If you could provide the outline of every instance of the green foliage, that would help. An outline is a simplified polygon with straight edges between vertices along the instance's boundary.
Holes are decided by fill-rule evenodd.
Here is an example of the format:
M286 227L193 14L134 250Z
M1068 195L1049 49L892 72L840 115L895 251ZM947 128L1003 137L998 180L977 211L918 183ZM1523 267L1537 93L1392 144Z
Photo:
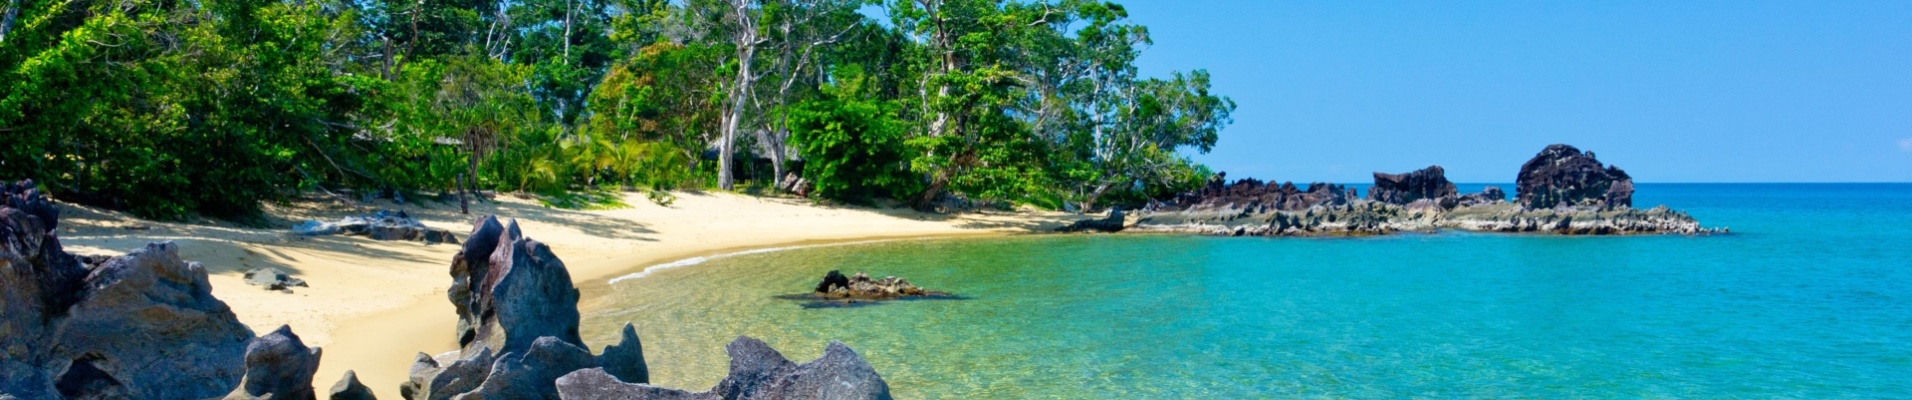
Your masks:
M925 206L946 194L1051 207L1137 202L1198 186L1209 172L1186 156L1213 148L1235 105L1213 93L1205 71L1140 78L1133 63L1149 42L1146 28L1127 22L1127 10L1111 2L1084 0L824 0L532 0L516 2L357 0L175 2L158 0L15 0L0 26L0 179L34 178L59 198L123 209L148 217L245 216L265 201L320 187L453 192L464 175L475 188L541 193L555 206L594 207L613 191L637 188L668 204L667 190L711 187L719 179L720 163L705 161L730 120L736 122L736 168L753 173L740 187L768 188L781 176L786 148L802 154L802 171L825 197L860 203L885 196ZM870 20L853 10L874 3L886 7L887 23Z
M790 115L794 141L801 144L800 151L807 163L803 176L815 184L816 192L822 197L856 203L867 203L875 197L901 198L914 194L922 187L920 176L909 169L909 160L916 152L906 144L907 127L894 116L901 107L893 102L867 100L861 68L853 67L840 68L835 77L839 84L825 89L826 98L800 103Z

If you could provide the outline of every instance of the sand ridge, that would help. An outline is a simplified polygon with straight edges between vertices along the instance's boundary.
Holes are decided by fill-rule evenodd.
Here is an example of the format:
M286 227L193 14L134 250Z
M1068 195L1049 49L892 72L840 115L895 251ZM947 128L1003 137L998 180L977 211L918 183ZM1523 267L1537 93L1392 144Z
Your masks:
M360 237L292 235L287 228L254 229L217 221L152 222L121 213L62 203L61 242L74 254L119 254L152 241L171 240L180 245L182 258L203 263L210 273L215 296L226 302L246 325L259 334L287 324L308 344L325 348L315 386L324 390L350 369L382 398L398 398L397 388L418 352L435 353L454 350L456 317L444 294L451 281L447 268L459 245L375 241ZM472 219L485 214L518 219L528 237L546 244L563 259L586 299L611 288L605 281L666 262L757 248L891 238L1011 234L1046 231L1081 217L1052 212L992 212L952 215L923 214L907 210L816 205L801 199L757 197L730 193L678 192L671 206L656 205L637 193L623 195L627 208L583 211L544 207L534 200L507 196L473 205L470 216L460 214L456 203L417 202L397 204L382 200L367 204L314 195L298 201L266 207L273 225L286 227L305 219L330 220L380 209L402 209L429 226L451 230L464 240ZM243 284L244 271L267 266L283 269L311 285L285 294Z

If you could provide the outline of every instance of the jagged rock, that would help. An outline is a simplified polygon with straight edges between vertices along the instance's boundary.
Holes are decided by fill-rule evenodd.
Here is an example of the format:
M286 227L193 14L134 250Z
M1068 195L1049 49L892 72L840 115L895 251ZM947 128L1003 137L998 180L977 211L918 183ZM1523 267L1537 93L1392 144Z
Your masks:
M309 286L302 280L292 277L276 268L268 267L263 267L247 271L244 275L245 281L248 285L261 286L268 290L276 290L291 293L290 287L305 287Z
M488 216L481 220L463 249L455 258L451 269L455 284L448 294L460 316L460 343L463 354L472 354L482 347L492 348L496 353L522 352L538 337L552 336L578 347L584 347L578 333L579 315L576 309L578 294L563 263L544 244L524 237L515 220L501 226L496 218Z
M1079 232L1086 231L1117 232L1122 230L1126 225L1125 214L1120 207L1112 207L1105 218L1083 220L1075 222L1069 225L1057 228L1056 231L1063 232Z
M1458 206L1463 207L1468 207L1493 204L1505 201L1506 195L1498 186L1489 186L1484 188L1482 192L1463 195L1458 199Z
M369 387L364 385L357 379L355 371L347 370L344 375L328 392L328 400L376 400L376 397Z
M1317 206L1334 206L1347 205L1352 198L1352 191L1344 186L1324 183L1311 183L1306 190L1299 189L1291 182L1275 185L1252 179L1244 179L1225 185L1225 172L1216 174L1204 188L1179 194L1174 199L1164 202L1151 202L1145 211L1235 211L1251 213L1264 213L1270 210L1283 211L1305 210Z
M614 345L606 346L600 355L596 357L596 363L606 372L625 382L642 383L649 383L648 367L643 355L641 342L632 324L627 323L623 328L620 342Z
M288 326L282 326L276 330L254 339L248 344L245 355L246 371L238 388L226 396L225 400L247 400L270 399L293 400L316 400L312 382L321 359L321 348L307 348Z
M56 360L74 360L57 379L71 387L121 386L135 398L203 398L224 395L236 385L245 371L245 349L253 334L224 303L213 297L206 270L200 265L179 260L177 244L162 241L105 262L87 277L84 297L70 309L59 330L63 335L51 355ZM82 366L99 371L66 377ZM65 393L69 398L86 396L82 393Z
M947 295L947 293L922 289L904 279L893 276L887 276L881 279L873 279L864 272L859 272L852 276L844 278L839 271L831 270L818 285L814 294L818 297L840 299L860 299L879 300L906 297Z
M1617 167L1604 165L1592 156L1592 152L1582 153L1579 149L1563 144L1555 144L1547 147L1530 160L1523 164L1516 179L1517 203L1528 209L1586 206L1607 209L1632 207L1633 186L1630 176Z
M312 236L337 234L366 236L376 240L397 240L420 241L433 244L438 243L458 244L458 240L451 232L426 226L402 211L382 210L366 216L348 216L336 222L326 222L309 220L294 226L293 230L296 234Z
M876 371L862 358L842 342L832 341L819 359L799 365L792 362L760 340L747 337L740 337L725 348L731 358L729 375L710 391L699 393L621 382L600 369L587 369L574 372L557 380L557 389L562 399L571 400L737 399L824 400L891 399L889 388Z
M1433 199L1456 196L1457 192L1455 185L1444 177L1444 168L1434 165L1423 169L1401 174L1373 173L1374 185L1370 188L1368 200L1400 205L1406 205L1422 199Z
M563 263L545 245L524 237L516 221L502 223L490 215L477 221L471 236L454 259L450 269L454 282L447 295L460 317L458 332L461 349L442 360L420 353L406 383L400 385L401 395L411 400L557 398L554 383L558 377L577 370L600 367L600 360L615 360L625 369L633 359L637 371L647 375L633 328L628 327L626 342L607 348L607 355L593 358L578 336L577 292Z
M53 230L58 224L58 209L28 182L0 185L0 311L0 352L0 390L19 398L213 398L230 392L243 374L245 347L252 334L223 303L212 296L204 267L178 259L177 246L169 242L155 243L89 267L62 248Z
M488 374L478 388L457 397L461 399L526 399L531 398L558 399L555 383L559 377L577 370L598 367L589 350L561 341L554 337L538 337L523 355L508 353L498 358L491 367Z
M836 288L842 288L847 289L850 283L849 278L843 275L837 270L830 270L814 289L814 292L821 293L826 293L830 292Z

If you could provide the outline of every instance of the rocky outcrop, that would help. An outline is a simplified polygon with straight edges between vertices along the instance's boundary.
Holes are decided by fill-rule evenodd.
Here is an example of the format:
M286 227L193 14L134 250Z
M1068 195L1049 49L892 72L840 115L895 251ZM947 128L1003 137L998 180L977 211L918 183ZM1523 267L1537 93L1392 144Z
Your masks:
M1486 186L1481 193L1472 193L1460 196L1457 202L1457 206L1464 207L1490 205L1505 201L1506 197L1505 193L1497 186Z
M633 325L627 323L622 330L620 343L614 345L606 346L596 360L598 365L606 372L625 382L640 383L650 383L648 366L644 358L641 343Z
M740 337L725 348L731 359L728 376L709 391L696 393L641 384L626 383L600 369L586 369L568 374L557 381L559 396L566 400L747 399L780 400L834 400L891 399L888 386L870 365L846 345L832 340L819 359L804 364L795 364L760 340L748 337Z
M1460 195L1439 166L1403 174L1375 173L1375 184L1366 200L1351 200L1352 194L1336 199L1324 195L1334 190L1317 190L1318 183L1303 193L1286 184L1275 188L1250 179L1223 186L1220 174L1204 188L1179 195L1171 201L1152 203L1128 230L1132 231L1241 236L1357 236L1409 231L1428 232L1443 229L1581 235L1654 234L1708 234L1726 231L1703 228L1689 214L1663 209L1639 210L1631 209L1633 185L1626 173L1615 167L1603 166L1589 154L1565 145L1553 145L1522 167L1518 202L1506 203L1506 194L1498 187L1487 187L1480 193Z
M458 239L447 230L428 227L402 211L381 210L370 215L362 216L349 216L335 222L325 222L314 220L309 220L297 225L293 229L294 233L310 236L338 234L364 236L376 240L391 240L422 241L429 244L442 243L458 244Z
M1407 205L1422 199L1437 199L1457 196L1456 186L1444 177L1444 168L1434 165L1423 169L1401 174L1373 173L1374 185L1369 188L1368 200L1398 205Z
M593 357L578 336L577 292L563 263L543 244L525 237L515 221L503 222L490 216L480 219L461 251L455 256L450 269L454 282L448 296L459 315L458 336L461 349L441 356L418 355L407 382L401 385L401 393L407 400L557 398L555 383L559 376L582 369L603 367L633 381L648 381L648 372L634 326L626 325L621 343L606 348L604 354Z
M354 371L348 370L344 375L328 392L328 400L377 400L370 388L364 385L358 380Z
M246 349L245 359L246 371L238 388L226 396L224 400L259 400L270 399L293 400L315 400L316 396L312 383L321 358L321 350L317 348L308 348L290 328L282 325L278 330L252 340Z
M1575 207L1582 206L1605 209L1631 208L1634 188L1630 176L1618 167L1604 165L1590 152L1583 153L1575 147L1556 143L1547 147L1521 166L1516 182L1517 203L1528 209Z
M1348 204L1353 197L1352 192L1342 185L1311 183L1306 190L1300 189L1290 182L1277 185L1253 179L1245 179L1224 185L1226 173L1217 173L1204 188L1180 194L1167 202L1151 202L1145 211L1150 212L1175 211L1198 211L1246 210L1255 213L1304 210L1316 206L1335 206Z
M578 337L577 293L562 262L544 245L524 236L515 221L502 223L492 216L480 219L462 250L454 258L450 272L455 281L448 295L460 317L458 335L461 349L434 357L420 352L400 393L409 400L615 398L629 386L648 394L693 396L687 392L648 386L649 372L635 328L627 323L618 344L606 347L601 355L592 356ZM714 398L745 399L827 399L888 398L888 388L866 362L839 343L833 343L822 360L800 366L793 365L759 341L732 345L733 375L719 391L738 395ZM568 376L592 377L587 386L564 387ZM843 281L854 287L858 280L843 276ZM859 275L863 284L876 284L865 276ZM896 287L913 287L898 279ZM588 386L603 384L602 391Z
M89 267L62 248L53 229L58 226L58 208L28 182L0 185L0 312L0 392L21 399L102 398L208 398L229 394L245 372L245 351L252 334L222 302L212 296L205 267L179 259L177 246L169 242L154 243Z
M864 272L857 272L854 276L844 277L839 271L833 270L828 272L813 293L822 298L880 300L923 296L946 295L947 293L922 289L910 283L905 279L892 276L887 276L881 279L873 279Z
M1083 220L1074 222L1069 225L1057 228L1056 231L1063 232L1080 232L1087 231L1110 232L1118 232L1125 228L1126 220L1126 215L1120 207L1112 207L1107 216L1103 218Z
M491 348L495 353L524 352L538 337L551 336L577 347L584 347L578 333L579 317L576 307L579 295L564 264L542 243L524 237L515 220L503 225L494 217L488 216L480 220L464 247L455 257L450 271L454 282L447 294L459 314L459 342L463 355L472 355L482 348Z
M245 282L249 285L262 287L268 290L280 291L291 293L291 287L305 287L309 286L302 280L293 277L276 268L270 267L263 267L251 270L244 273Z

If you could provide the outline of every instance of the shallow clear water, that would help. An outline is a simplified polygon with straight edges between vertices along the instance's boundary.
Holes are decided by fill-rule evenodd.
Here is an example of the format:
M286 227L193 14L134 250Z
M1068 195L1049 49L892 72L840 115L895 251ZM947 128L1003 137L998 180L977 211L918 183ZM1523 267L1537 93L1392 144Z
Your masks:
M1475 397L1912 398L1912 185L1647 185L1641 185L1637 202L1686 209L1708 226L1730 226L1735 233L1727 236L1559 237L1445 233L1354 239L1286 239L1108 235L902 241L789 250L717 259L609 285L609 294L584 301L587 343L609 343L624 321L637 323L656 384L702 390L722 379L728 360L721 348L738 334L762 338L798 362L815 358L829 339L842 340L870 360L901 398ZM804 292L830 269L906 277L916 284L969 296L967 300L911 301L852 308L807 309L772 296Z

